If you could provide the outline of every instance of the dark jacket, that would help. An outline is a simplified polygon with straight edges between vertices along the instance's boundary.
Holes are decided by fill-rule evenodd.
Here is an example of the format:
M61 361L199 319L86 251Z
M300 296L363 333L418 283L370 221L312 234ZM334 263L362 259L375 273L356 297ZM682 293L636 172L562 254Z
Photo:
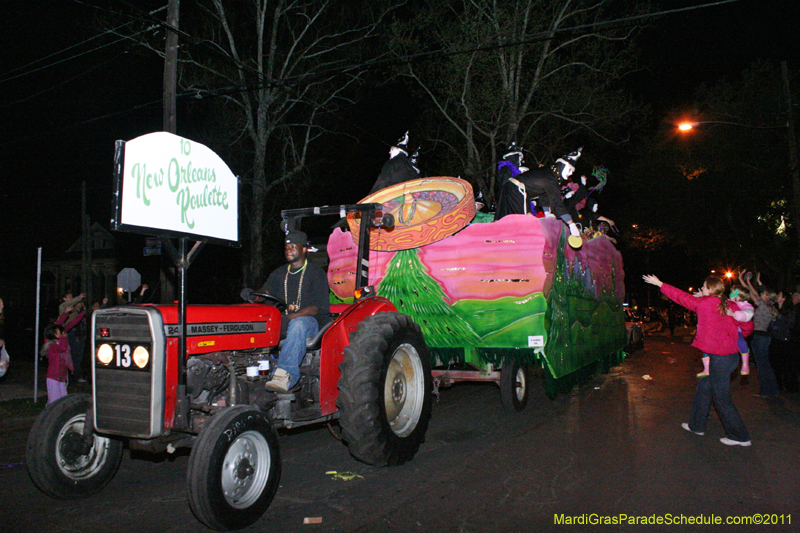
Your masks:
M401 153L390 159L384 164L378 177L369 194L370 195L384 188L401 183L419 178L420 176L416 169L412 165L407 155Z

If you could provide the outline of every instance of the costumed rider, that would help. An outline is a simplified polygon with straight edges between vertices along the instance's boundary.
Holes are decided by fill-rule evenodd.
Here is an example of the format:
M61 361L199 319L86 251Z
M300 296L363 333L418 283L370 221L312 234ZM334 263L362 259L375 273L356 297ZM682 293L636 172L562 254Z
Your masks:
M276 368L271 380L264 385L267 390L285 392L293 388L297 383L300 377L299 367L306 353L306 340L319 332L320 328L330 322L329 289L325 272L320 267L308 262L307 255L310 249L306 234L301 231L293 230L288 232L285 238L285 257L288 263L285 267L280 267L272 272L261 289L265 293L280 298L286 302L287 306L282 315L282 338L285 331L285 340L280 351ZM241 293L242 298L251 302L265 301L262 297L256 297L252 289L246 288Z
M575 172L575 165L581 154L582 147L575 151L558 159L551 168L543 167L523 172L508 179L500 190L495 221L509 214L527 214L530 199L537 198L538 203L548 217L558 217L568 225L572 237L580 237L580 231L564 204L561 193L561 180L565 181Z
M520 174L529 170L524 164L523 148L517 146L514 140L507 147L506 152L497 167L497 184L498 190L502 191L503 187L508 183L509 178L513 178Z
M610 228L618 232L614 221L598 213L599 204L596 196L602 191L608 179L608 170L602 165L593 169L592 174L598 181L596 185L587 188L587 177L582 175L578 184L570 182L564 195L565 205L573 219L580 221L586 234L591 237L607 233Z
M495 217L496 220L510 213L506 212L510 207L508 203L509 200L516 200L513 193L514 191L518 191L521 186L519 182L509 180L529 170L524 164L523 148L516 145L516 141L512 141L507 147L506 152L498 163L497 168L497 187L498 193L496 196L498 202ZM502 206L499 204L502 197L506 201ZM522 208L526 213L528 205L523 205ZM504 212L501 215L501 208ZM517 212L517 208L513 211ZM521 206L514 206L518 208Z
M371 195L376 192L387 187L400 183L416 179L420 177L417 161L419 156L419 148L409 157L408 152L409 136L409 132L406 132L389 151L390 159L384 164L376 181L369 193Z

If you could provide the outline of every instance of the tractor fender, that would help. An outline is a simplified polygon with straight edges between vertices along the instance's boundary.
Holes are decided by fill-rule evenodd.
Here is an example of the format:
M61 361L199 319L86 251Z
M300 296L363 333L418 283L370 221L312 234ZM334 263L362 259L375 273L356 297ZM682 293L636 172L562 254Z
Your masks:
M350 334L355 332L359 323L368 317L381 312L397 312L396 307L387 299L376 295L356 302L346 307L323 335L320 351L320 408L323 416L335 413L337 409L336 402L338 395L338 383L340 375L339 365L343 362L345 348L350 344Z

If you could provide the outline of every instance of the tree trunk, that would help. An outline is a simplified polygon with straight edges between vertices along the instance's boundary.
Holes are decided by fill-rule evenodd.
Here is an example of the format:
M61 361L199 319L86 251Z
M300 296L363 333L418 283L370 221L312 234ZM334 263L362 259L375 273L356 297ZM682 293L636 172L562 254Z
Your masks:
M260 142L256 147L253 174L252 193L252 212L248 224L250 239L249 271L245 273L245 286L260 287L263 282L264 255L263 228L263 221L266 191L265 159L266 146Z

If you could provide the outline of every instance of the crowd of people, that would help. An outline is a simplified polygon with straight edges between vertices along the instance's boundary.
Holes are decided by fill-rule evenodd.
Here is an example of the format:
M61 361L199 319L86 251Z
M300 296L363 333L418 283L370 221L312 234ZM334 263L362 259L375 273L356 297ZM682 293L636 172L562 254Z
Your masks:
M49 320L43 331L44 342L39 353L41 361L47 365L46 382L49 404L68 394L68 386L85 383L87 379L84 373L84 356L88 348L87 343L91 313L99 309L109 307L111 303L108 297L92 302L91 310L87 308L87 298L85 292L74 296L72 292L68 292L63 295L58 308L58 315ZM140 304L149 286L142 285L134 301Z
M697 375L698 381L692 410L688 422L682 424L683 429L704 436L711 403L715 405L727 435L720 441L726 445L751 446L750 436L730 396L730 378L738 368L742 376L750 375L752 362L757 370L760 391L755 395L769 401L776 399L781 391L798 392L800 385L798 379L800 364L800 294L783 289L775 291L762 284L761 275L744 270L739 273L739 283L729 287L719 278L712 276L705 280L700 290L692 294L665 283L653 275L642 276L645 282L659 287L662 293L674 303L696 314L696 330L692 345L701 350L703 367ZM671 308L668 312L671 335L681 314Z

